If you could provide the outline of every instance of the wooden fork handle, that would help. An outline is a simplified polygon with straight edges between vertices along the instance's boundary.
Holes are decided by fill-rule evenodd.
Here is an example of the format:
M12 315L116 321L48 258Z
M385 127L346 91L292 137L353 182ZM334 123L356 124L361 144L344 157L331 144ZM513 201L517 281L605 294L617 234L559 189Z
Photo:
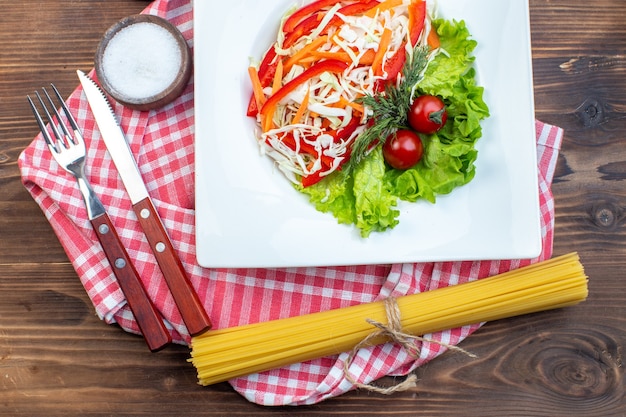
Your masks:
M127 300L129 306L137 322L149 349L153 352L160 350L172 341L171 335L165 326L160 313L156 308L149 297L134 266L115 229L108 215L105 213L90 220L121 288Z
M204 332L211 327L211 322L201 301L192 285L163 225L161 220L149 196L133 205L133 209L142 228L152 250L184 323L190 335L195 336Z

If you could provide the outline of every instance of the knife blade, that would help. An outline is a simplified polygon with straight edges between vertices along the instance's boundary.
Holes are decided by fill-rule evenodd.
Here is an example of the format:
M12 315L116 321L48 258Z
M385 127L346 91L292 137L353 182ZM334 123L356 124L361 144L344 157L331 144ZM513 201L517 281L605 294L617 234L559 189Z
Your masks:
M108 151L112 158L132 203L132 207L142 228L184 322L190 335L195 336L211 328L211 322L199 298L190 281L153 203L149 194L125 136L104 93L96 83L84 73L78 69L77 74L95 118L97 124Z

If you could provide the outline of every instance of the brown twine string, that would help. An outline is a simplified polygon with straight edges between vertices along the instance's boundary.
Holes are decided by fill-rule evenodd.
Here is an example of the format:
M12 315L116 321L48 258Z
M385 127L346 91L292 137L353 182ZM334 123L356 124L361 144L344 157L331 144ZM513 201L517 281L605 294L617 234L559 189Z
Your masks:
M347 380L355 386L373 392L388 395L398 392L406 391L417 386L417 376L413 374L408 375L405 380L390 387L383 388L370 384L362 384L350 375L349 369L359 349L369 345L371 340L379 337L384 336L399 344L415 359L419 358L420 351L415 342L426 342L435 343L441 346L464 354L475 359L477 356L457 346L409 334L402 331L401 314L399 306L395 297L388 297L384 302L387 319L387 325L368 318L367 322L378 329L367 336L355 346L344 363L344 374Z

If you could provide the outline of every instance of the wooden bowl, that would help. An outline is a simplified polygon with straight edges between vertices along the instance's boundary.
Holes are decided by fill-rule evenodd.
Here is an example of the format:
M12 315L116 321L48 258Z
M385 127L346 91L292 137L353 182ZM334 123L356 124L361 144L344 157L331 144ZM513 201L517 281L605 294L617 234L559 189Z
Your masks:
M188 45L181 32L173 25L166 20L155 15L139 14L124 18L107 30L98 46L95 57L95 71L101 86L110 96L125 106L138 110L148 110L162 107L180 96L188 83L192 70L192 60Z

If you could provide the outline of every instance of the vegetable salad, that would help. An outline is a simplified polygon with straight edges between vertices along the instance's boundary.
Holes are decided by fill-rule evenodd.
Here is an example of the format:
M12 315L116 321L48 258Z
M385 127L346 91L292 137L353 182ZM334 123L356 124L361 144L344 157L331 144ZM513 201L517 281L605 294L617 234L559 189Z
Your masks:
M318 210L332 213L339 222L356 225L364 238L374 231L384 231L398 224L397 200L416 201L422 198L434 203L437 194L445 194L473 179L477 154L474 145L482 133L480 123L490 113L483 99L483 89L476 85L472 53L476 45L463 23L436 18L435 2L419 0L318 0L287 12L281 20L276 40L259 62L252 62L248 69L253 91L246 114L257 120L257 139L263 153L271 157L296 189L306 194ZM427 133L411 131L411 125L416 116L410 106L421 96L432 96L441 102L437 129ZM412 155L409 164L394 164L389 158L389 142L409 134L418 142L419 155Z

